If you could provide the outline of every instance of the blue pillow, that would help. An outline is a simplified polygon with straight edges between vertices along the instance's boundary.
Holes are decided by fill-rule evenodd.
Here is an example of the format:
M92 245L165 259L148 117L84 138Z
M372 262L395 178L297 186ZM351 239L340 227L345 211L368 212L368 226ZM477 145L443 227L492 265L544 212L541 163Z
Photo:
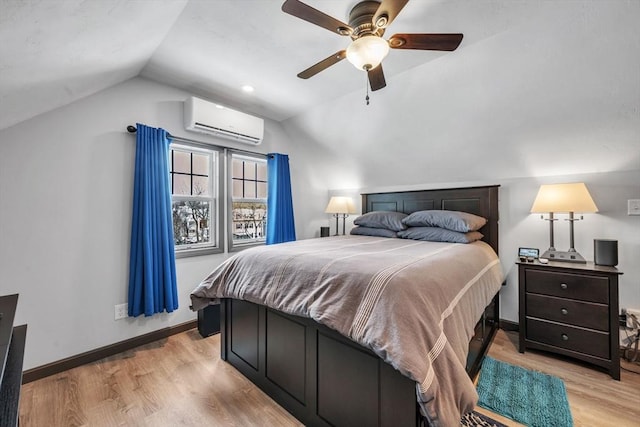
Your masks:
M474 241L480 240L483 236L480 232L474 231L463 233L436 227L410 227L406 230L404 230L397 233L398 237L408 239L440 242L463 243L470 243Z
M352 228L350 234L353 235L373 236L378 237L387 237L396 238L397 234L395 231L387 229L381 228L374 228L359 226Z
M439 210L425 210L415 212L403 219L403 223L409 227L438 227L454 231L465 233L471 231L476 231L483 227L487 222L486 218L469 213L457 211Z
M398 231L406 229L408 227L402 222L407 216L407 214L401 212L387 211L371 211L373 212L366 213L358 217L354 220L354 224L365 227L386 229L394 231Z

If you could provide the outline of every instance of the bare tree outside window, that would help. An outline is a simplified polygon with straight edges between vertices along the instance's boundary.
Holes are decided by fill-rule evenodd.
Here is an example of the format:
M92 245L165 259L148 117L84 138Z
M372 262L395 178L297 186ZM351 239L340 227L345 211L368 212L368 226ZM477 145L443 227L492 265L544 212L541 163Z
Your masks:
M258 202L233 202L233 209L234 239L244 239L261 240L266 238L266 204Z

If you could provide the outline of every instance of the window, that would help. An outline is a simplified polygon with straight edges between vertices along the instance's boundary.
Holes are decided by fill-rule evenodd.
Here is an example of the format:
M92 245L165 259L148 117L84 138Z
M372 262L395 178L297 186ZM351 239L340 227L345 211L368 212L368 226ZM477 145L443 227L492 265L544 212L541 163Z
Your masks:
M217 150L174 144L170 144L170 163L169 167L172 198L172 209L175 251L177 256L193 255L221 251L221 243L219 237L220 219L219 195L220 191L219 162L219 154Z
M219 147L195 143L185 142L184 144L172 143L170 147L170 176L175 253L178 258L182 257L220 252L224 251L224 235L221 231L226 223L229 228L229 251L252 245L263 244L266 240L267 178L267 164L265 156L241 153ZM228 189L223 188L224 177L222 172L225 168L228 172Z
M231 246L235 247L265 242L266 238L267 192L267 163L264 157L256 157L244 154L231 153L230 157L231 163L230 171L231 203Z

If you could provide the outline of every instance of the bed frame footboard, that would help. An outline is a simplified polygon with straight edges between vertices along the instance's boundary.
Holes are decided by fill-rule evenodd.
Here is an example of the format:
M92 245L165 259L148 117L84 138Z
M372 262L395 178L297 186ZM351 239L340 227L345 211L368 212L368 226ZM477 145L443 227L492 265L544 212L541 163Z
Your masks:
M416 399L415 382L402 375L372 352L349 340L336 332L309 319L285 314L263 306L240 300L223 299L221 303L221 356L277 402L307 426L345 426L414 427L422 425ZM498 326L498 296L497 294L476 327L476 336L471 340L467 369L471 376L475 376Z

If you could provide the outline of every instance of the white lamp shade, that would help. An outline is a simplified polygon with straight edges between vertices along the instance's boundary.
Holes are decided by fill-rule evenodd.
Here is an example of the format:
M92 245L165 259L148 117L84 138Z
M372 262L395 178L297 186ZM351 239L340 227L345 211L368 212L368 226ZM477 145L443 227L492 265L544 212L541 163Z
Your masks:
M387 55L389 51L389 47L388 42L380 37L371 35L372 36L364 36L353 41L348 47L346 53L347 58L357 69L367 71L377 67Z
M531 209L531 213L567 213L571 212L578 213L590 213L599 212L597 207L584 183L567 183L565 184L557 184L541 185L539 191Z
M355 205L351 197L335 196L330 199L329 203L326 208L325 213L340 214L351 214L356 213Z

